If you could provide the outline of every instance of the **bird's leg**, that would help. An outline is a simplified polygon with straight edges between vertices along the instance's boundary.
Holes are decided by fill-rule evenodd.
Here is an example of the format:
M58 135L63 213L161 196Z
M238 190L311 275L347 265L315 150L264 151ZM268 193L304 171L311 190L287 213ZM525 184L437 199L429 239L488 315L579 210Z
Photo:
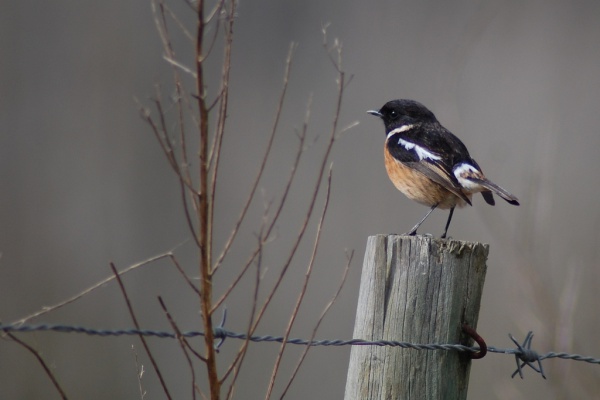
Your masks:
M447 231L449 227L453 214L455 207L452 207L450 210L449 215L445 228L444 232L441 236L442 240L444 238L446 238Z
M407 235L412 236L416 235L417 230L420 226L435 209L438 205L439 204L434 204L423 218L407 233Z

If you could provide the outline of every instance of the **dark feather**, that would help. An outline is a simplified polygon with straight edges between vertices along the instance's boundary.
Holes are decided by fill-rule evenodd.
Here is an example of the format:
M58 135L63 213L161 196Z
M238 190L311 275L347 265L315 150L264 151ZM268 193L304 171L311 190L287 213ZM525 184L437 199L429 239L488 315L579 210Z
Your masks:
M467 179L484 187L492 191L505 200L509 203L515 205L519 205L518 199L513 195L504 189L490 181L486 179L480 179L472 177L468 177Z
M481 192L482 195L487 204L494 206L495 205L495 201L492 192L488 191L483 191L485 192Z

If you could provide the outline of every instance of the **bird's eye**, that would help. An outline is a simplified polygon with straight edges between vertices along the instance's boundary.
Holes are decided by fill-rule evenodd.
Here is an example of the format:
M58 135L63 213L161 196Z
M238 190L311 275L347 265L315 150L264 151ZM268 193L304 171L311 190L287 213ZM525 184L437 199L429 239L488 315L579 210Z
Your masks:
M399 115L398 111L394 110L392 110L389 114L390 118L394 120L398 118L399 116Z

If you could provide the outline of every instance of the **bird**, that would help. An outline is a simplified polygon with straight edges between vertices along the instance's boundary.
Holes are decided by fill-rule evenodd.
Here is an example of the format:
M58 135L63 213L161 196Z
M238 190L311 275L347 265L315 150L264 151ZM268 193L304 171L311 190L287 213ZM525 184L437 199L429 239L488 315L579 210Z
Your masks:
M429 212L406 234L414 236L420 226L435 209L449 209L449 215L441 239L446 237L455 208L472 204L472 194L481 193L485 201L490 205L495 206L494 193L512 205L519 206L519 200L515 196L486 178L476 161L472 158L463 142L441 124L429 109L417 101L408 99L397 99L388 102L378 110L370 110L366 112L380 118L384 122L386 138L384 149L384 158L387 174L396 188L410 199L430 207Z

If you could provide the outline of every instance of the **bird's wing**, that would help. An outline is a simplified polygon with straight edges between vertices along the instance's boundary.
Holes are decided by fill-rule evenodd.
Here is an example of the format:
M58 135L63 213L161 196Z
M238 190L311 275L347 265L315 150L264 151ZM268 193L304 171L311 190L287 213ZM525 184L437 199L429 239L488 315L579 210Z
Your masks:
M393 157L405 165L421 173L465 201L471 206L471 201L463 192L458 182L452 172L452 168L447 163L441 152L436 152L435 150L397 136L393 136L388 139L387 145L388 149Z
M495 205L495 201L493 196L492 191L482 191L481 193L483 197L487 204L493 206ZM471 160L470 164L474 166L477 170L482 171L480 167L477 163L472 157Z

